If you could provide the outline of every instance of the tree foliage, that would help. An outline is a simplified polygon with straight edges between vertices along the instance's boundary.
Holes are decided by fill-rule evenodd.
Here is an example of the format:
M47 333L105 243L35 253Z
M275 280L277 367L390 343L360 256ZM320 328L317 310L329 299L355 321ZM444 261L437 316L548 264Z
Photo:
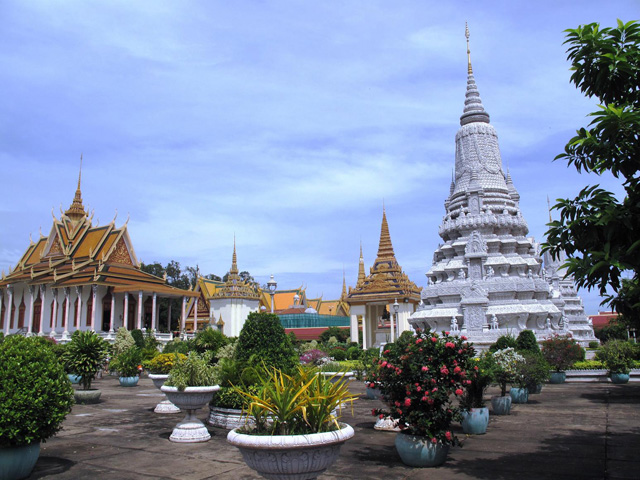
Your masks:
M619 312L637 321L640 308L640 192L638 169L640 162L640 24L636 22L623 23L619 19L615 28L601 28L594 23L567 30L568 58L572 64L571 81L589 97L595 97L599 103L598 110L590 114L592 120L587 128L580 128L556 160L563 159L580 171L601 175L608 172L621 181L626 196L622 199L596 185L584 187L574 199L558 199L554 208L560 212L560 219L550 223L544 250L558 258L563 250L567 255L567 273L574 275L577 285L588 289L597 288L604 299L603 304L609 304ZM606 293L609 286L614 294ZM631 279L622 278L630 273Z

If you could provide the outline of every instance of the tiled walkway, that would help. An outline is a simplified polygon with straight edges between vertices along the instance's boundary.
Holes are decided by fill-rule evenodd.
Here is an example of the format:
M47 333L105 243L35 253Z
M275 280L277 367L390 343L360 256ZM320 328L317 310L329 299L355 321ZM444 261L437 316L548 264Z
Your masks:
M352 381L352 391L362 394L352 411L345 412L344 420L355 428L356 436L342 447L340 459L320 479L518 479L640 479L640 384L617 385L593 383L554 385L545 385L542 394L530 396L530 404L514 406L511 416L491 416L489 429L486 435L463 438L464 447L451 449L446 465L435 469L415 469L403 465L394 449L394 433L374 431L370 410L381 405L377 400L365 400L363 384ZM72 479L229 479L238 480L260 478L243 463L239 450L227 444L225 430L210 428L212 440L199 444L176 444L167 440L173 427L182 416L153 414L153 407L161 398L149 379L142 378L138 387L122 388L115 377L108 377L93 384L102 390L102 402L96 405L76 405L65 421L63 431L43 445L40 458L30 479L50 478L55 480ZM206 419L207 409L200 411L199 418Z

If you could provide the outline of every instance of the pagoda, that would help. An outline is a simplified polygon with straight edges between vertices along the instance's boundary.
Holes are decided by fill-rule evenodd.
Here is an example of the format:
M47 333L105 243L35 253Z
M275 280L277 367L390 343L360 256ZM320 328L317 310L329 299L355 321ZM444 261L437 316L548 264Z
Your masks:
M359 318L362 322L363 348L378 346L389 341L393 341L401 332L409 329L409 317L415 310L416 306L420 300L420 288L415 285L402 270L396 259L392 244L385 210L383 210L379 247L376 260L370 270L370 274L366 277L361 246L358 280L356 286L350 289L346 298L350 308L351 326L351 338L353 342L358 342ZM394 329L393 315L397 313L397 333ZM384 319L390 315L390 326L388 329ZM391 305L397 305L397 312L388 310Z
M478 348L486 348L502 334L516 335L524 329L533 330L539 340L553 333L567 333L561 311L551 298L550 288L543 274L539 246L532 237L527 237L528 227L519 207L520 198L509 173L503 169L497 134L482 103L472 69L469 46L469 34L467 29L468 78L464 108L455 140L455 172L445 204L445 215L439 229L439 234L443 241L435 251L431 268L427 273L428 284L422 292L421 304L409 320L412 326L439 331L444 330L466 335Z

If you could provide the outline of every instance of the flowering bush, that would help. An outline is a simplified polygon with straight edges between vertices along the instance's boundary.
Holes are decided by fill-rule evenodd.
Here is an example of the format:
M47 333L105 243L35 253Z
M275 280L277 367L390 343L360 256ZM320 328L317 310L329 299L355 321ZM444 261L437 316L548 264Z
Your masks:
M466 337L451 336L445 331L442 336L432 332L416 329L415 335L408 331L404 332L395 343L389 344L379 360L379 386L389 410L373 410L373 415L392 417L403 432L429 438L434 443L438 442L455 445L460 443L450 429L451 421L460 420L459 410L452 405L452 398L464 394L463 386L468 383L467 372L475 352L472 346L466 344Z
M494 352L493 357L495 364L495 381L500 385L501 391L501 396L506 396L506 384L509 383L514 382L525 361L524 357L517 353L510 347Z
M494 379L496 367L493 355L487 352L484 352L470 362L472 366L468 371L464 396L461 398L460 405L464 410L468 410L472 408L481 408L486 405L483 399L484 393Z
M551 366L558 372L568 369L577 361L584 360L585 353L581 346L570 335L562 336L555 334L555 335L543 341L541 350L544 357Z
M316 349L307 351L300 356L300 363L305 365L309 365L320 366L330 362L331 360L326 352Z
M549 379L551 367L540 352L525 351L521 353L524 361L520 363L514 382L519 388L528 388L530 392L534 391L537 385L541 384Z
M619 373L628 374L633 366L634 350L634 345L628 341L615 339L608 341L602 345L596 355L596 359L603 362L609 373Z

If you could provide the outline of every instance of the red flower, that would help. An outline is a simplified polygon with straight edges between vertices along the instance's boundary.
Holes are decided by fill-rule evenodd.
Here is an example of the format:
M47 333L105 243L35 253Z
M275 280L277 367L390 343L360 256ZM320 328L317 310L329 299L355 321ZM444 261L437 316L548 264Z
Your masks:
M461 389L456 389L455 394L459 396L463 394L463 390Z
M465 341L469 339L467 337L463 335L464 336L459 337L461 338L461 340Z
M422 371L425 372L429 370L430 369L426 366L422 366Z
M374 416L376 415L376 410L374 409L371 410L371 415Z
M438 390L438 389L439 388L435 387L430 391L435 392L439 391Z
M423 340L424 339L419 338L416 340L416 344L418 344L422 342Z
M380 419L383 419L384 417L383 413L382 415L381 413L379 416Z
M404 406L407 407L411 406L411 399L407 397L408 398L405 398L404 402Z
M417 386L416 390L419 392L422 390L420 386Z
M437 338L435 337L431 337L431 341L434 343L438 342L437 341Z
M442 367L440 370L440 373L444 374L442 375L446 375L450 372L449 371L446 367Z
M448 335L446 336L450 335L450 332L449 331L445 331L445 335Z
M446 439L450 441L452 439L452 435L450 431L446 431L445 434Z
M445 345L445 347L450 348L455 348L455 347L454 343L450 342L446 342ZM461 353L461 351L458 352Z
M384 361L381 363L381 367L385 367L387 365L387 361Z
M453 373L459 373L461 372L461 368L458 366L456 366L453 371L455 372Z
M435 444L437 443L437 440L434 436L431 440L432 443Z

